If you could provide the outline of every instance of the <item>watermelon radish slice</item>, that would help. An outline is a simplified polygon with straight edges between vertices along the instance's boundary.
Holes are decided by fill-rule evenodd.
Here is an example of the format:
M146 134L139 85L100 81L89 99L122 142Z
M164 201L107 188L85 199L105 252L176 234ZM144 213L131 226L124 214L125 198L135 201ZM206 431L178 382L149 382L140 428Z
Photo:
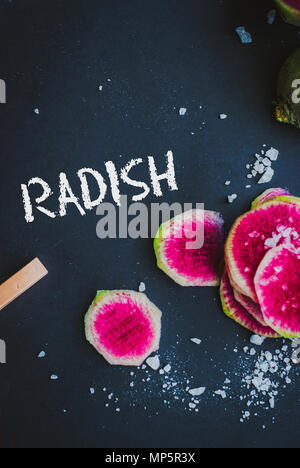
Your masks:
M224 312L228 317L232 319L245 328L258 335L264 336L270 338L278 338L279 336L274 330L269 327L264 326L260 323L235 299L234 295L234 291L230 283L229 278L225 270L221 283L220 293L222 305Z
M249 298L241 294L235 290L234 291L234 296L237 301L246 309L248 313L258 321L261 325L266 326L268 326L267 325L264 319L260 306L256 303L255 303Z
M256 208L257 206L262 204L268 201L274 200L276 198L282 196L288 196L292 195L285 189L279 188L272 188L268 190L267 190L262 194L254 200L251 206L252 209Z
M268 250L282 244L288 244L292 243L296 246L300 246L300 202L295 201L291 203L276 200L267 202L242 216L236 221L229 235L225 249L225 258L227 269L230 273L230 277L236 290L250 298L258 304L258 299L256 293L254 283L254 279L257 269Z
M224 221L219 213L197 209L188 211L172 219L161 226L155 238L154 245L158 266L163 271L178 284L185 287L206 286L218 286L220 282L221 265L224 257L224 246L223 227ZM198 241L192 248L191 239L194 243L197 237ZM201 237L202 243L199 241Z
M129 291L99 291L88 312L85 317L85 326L86 338L107 361L112 365L135 366L140 366L149 356L153 352L158 350L160 341L161 331L161 311L153 304L149 300L145 294Z
M257 294L266 323L283 336L287 338L300 338L300 291L299 287L300 283L300 249L296 249L292 246L281 246L268 252L261 263L255 277L255 285Z

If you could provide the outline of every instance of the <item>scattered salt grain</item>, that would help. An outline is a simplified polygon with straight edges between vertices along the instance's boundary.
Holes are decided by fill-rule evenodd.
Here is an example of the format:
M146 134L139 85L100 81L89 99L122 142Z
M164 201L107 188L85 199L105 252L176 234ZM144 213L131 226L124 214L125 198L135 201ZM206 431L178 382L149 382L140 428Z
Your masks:
M95 394L95 389L94 388L90 388L90 394L93 394L91 395Z
M221 390L218 390L214 392L216 395L221 396L222 399L226 399L227 397L227 395L225 391Z
M139 292L142 293L146 291L146 286L144 282L141 282L139 286Z
M262 164L266 167L270 167L272 164L271 160L269 158L265 158L262 160Z
M266 338L258 335L253 335L252 337L251 335L250 342L253 344L259 346L261 346L264 342Z
M273 25L275 21L276 17L276 11L277 10L273 9L269 11L267 15L267 20L268 24Z
M45 351L41 351L38 356L38 358L44 358L46 355Z
M191 342L196 343L194 344L200 345L202 341L200 339L196 338L191 338Z
M157 370L159 369L160 365L160 361L158 356L154 356L156 357L151 357L146 360L147 365L152 369L156 371Z
M223 120L227 119L228 115L227 117L227 114L220 114L220 119Z
M179 111L179 115L181 116L185 116L187 112L187 109L185 108L180 108Z
M163 370L164 370L165 373L169 373L171 371L171 367L169 364L165 366Z
M103 91L103 85L101 85L98 87L99 91Z
M233 194L228 196L228 201L230 204L234 202L237 198L237 194Z
M201 388L197 388L188 390L188 393L193 396L200 396L204 394L206 390L206 387L199 387Z
M236 27L236 32L240 38L241 42L244 44L248 44L253 42L252 37L250 33L246 31L245 27L241 26L237 28Z
M229 180L225 182L225 185L228 186L231 184L231 180L230 182Z
M53 380L58 380L58 376L53 374L54 375L51 375L50 379Z
M266 156L272 161L277 161L279 155L279 151L277 149L273 148L269 149L266 153Z
M269 166L263 176L259 179L258 184L263 184L271 182L272 179L274 175L274 171L273 168L270 167Z
M40 114L40 110L37 108L35 108L34 111L35 114L38 115Z

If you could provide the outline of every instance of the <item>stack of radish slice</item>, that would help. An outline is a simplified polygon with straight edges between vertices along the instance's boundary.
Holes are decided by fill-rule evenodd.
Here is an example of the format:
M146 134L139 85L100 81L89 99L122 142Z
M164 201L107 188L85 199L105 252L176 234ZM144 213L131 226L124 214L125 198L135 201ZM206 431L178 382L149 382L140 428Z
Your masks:
M277 188L265 192L252 203L251 211L243 215L236 221L229 234L225 249L225 271L221 280L221 298L223 309L226 315L258 335L274 338L283 337L296 338L300 337L300 199L292 196L285 189ZM182 286L217 286L220 282L220 273L224 259L223 222L221 215L211 211L192 210L169 221L161 226L154 243L158 266L176 282ZM204 232L203 245L193 249L188 248L192 234Z
M225 252L225 261L226 267L221 283L221 298L224 311L231 318L252 331L262 336L296 338L300 338L300 199L292 196L282 189L272 189L266 192L253 203L252 210L239 218L235 223L231 230L226 243Z

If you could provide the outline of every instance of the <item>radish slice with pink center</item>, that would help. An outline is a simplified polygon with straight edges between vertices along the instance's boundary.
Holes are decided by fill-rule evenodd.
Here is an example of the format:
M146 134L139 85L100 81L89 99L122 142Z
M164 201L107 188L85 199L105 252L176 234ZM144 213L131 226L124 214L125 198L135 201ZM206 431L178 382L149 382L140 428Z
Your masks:
M155 251L159 268L178 284L185 287L218 286L220 283L220 270L224 254L223 220L220 214L211 211L207 211L196 209L184 213L163 224L160 228L156 236L154 244Z
M235 288L239 292L247 296L257 303L258 299L256 293L254 283L254 277L259 266L266 253L271 249L279 245L289 244L293 244L300 247L300 202L295 200L291 203L276 201L267 202L242 216L237 220L230 232L225 249L225 255L226 265Z
M289 338L300 338L300 249L296 249L292 246L281 246L268 252L261 263L255 277L255 285L257 294L266 323L283 336Z
M223 310L226 315L233 320L245 328L258 335L263 336L270 338L278 338L279 336L274 330L269 327L264 326L260 323L235 299L234 295L234 291L230 283L229 278L225 270L221 283L220 293Z
M139 366L150 356L152 352L157 351L159 347L161 332L161 311L148 299L146 295L132 291L99 291L85 318L85 324L86 338L111 365Z

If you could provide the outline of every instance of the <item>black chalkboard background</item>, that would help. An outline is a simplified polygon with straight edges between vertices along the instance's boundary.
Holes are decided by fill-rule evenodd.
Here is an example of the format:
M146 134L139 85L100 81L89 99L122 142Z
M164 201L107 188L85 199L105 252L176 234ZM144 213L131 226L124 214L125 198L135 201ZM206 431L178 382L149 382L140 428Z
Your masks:
M148 296L164 311L161 359L172 354L173 362L210 391L222 383L223 370L234 366L235 353L224 353L224 347L242 349L249 341L249 334L222 315L215 289L185 289L177 286L156 268L151 241L114 240L100 241L95 232L97 219L94 212L82 218L72 206L64 219L51 220L38 213L34 224L25 223L20 186L34 176L46 179L55 193L49 206L57 209L59 172L66 172L75 192L79 194L78 169L89 166L103 172L105 160L113 160L119 169L132 158L154 156L160 169L164 169L163 156L170 148L174 153L179 192L169 192L165 184L163 201L204 202L207 208L221 211L226 221L226 230L262 188L254 184L251 190L246 190L245 165L264 143L279 149L281 154L272 185L288 187L294 194L300 194L299 177L299 130L275 123L272 115L276 76L283 61L300 43L299 29L283 23L279 16L272 27L267 24L266 15L273 5L272 1L196 0L51 0L0 0L0 77L7 83L7 104L0 106L1 134L0 210L1 216L0 280L4 280L37 255L50 271L48 277L0 313L0 337L6 341L8 363L0 367L0 406L1 446L9 447L299 447L299 387L295 370L293 383L279 400L274 411L266 412L244 424L239 423L241 411L238 397L225 403L207 397L198 414L187 412L181 403L166 406L157 388L157 374L150 373L152 381L134 393L129 392L130 370L109 367L84 340L83 317L97 289L136 288L142 280L146 283ZM241 24L251 31L254 41L253 45L241 45L233 29ZM103 386L120 398L118 404L106 408L107 396ZM238 192L238 199L233 205L226 204L226 194ZM149 175L146 164L137 173L148 183ZM201 347L193 346L189 340L194 335L204 340ZM177 116L180 106L189 109L185 117ZM46 351L46 359L36 359L41 349ZM223 185L226 179L232 180L230 191ZM59 381L50 382L50 374L58 374ZM225 122L218 118L223 112L230 116ZM278 344L269 343L266 348L275 349ZM90 386L96 389L95 395L89 395ZM34 115L34 108L40 108L40 116ZM151 195L146 202L156 201Z

